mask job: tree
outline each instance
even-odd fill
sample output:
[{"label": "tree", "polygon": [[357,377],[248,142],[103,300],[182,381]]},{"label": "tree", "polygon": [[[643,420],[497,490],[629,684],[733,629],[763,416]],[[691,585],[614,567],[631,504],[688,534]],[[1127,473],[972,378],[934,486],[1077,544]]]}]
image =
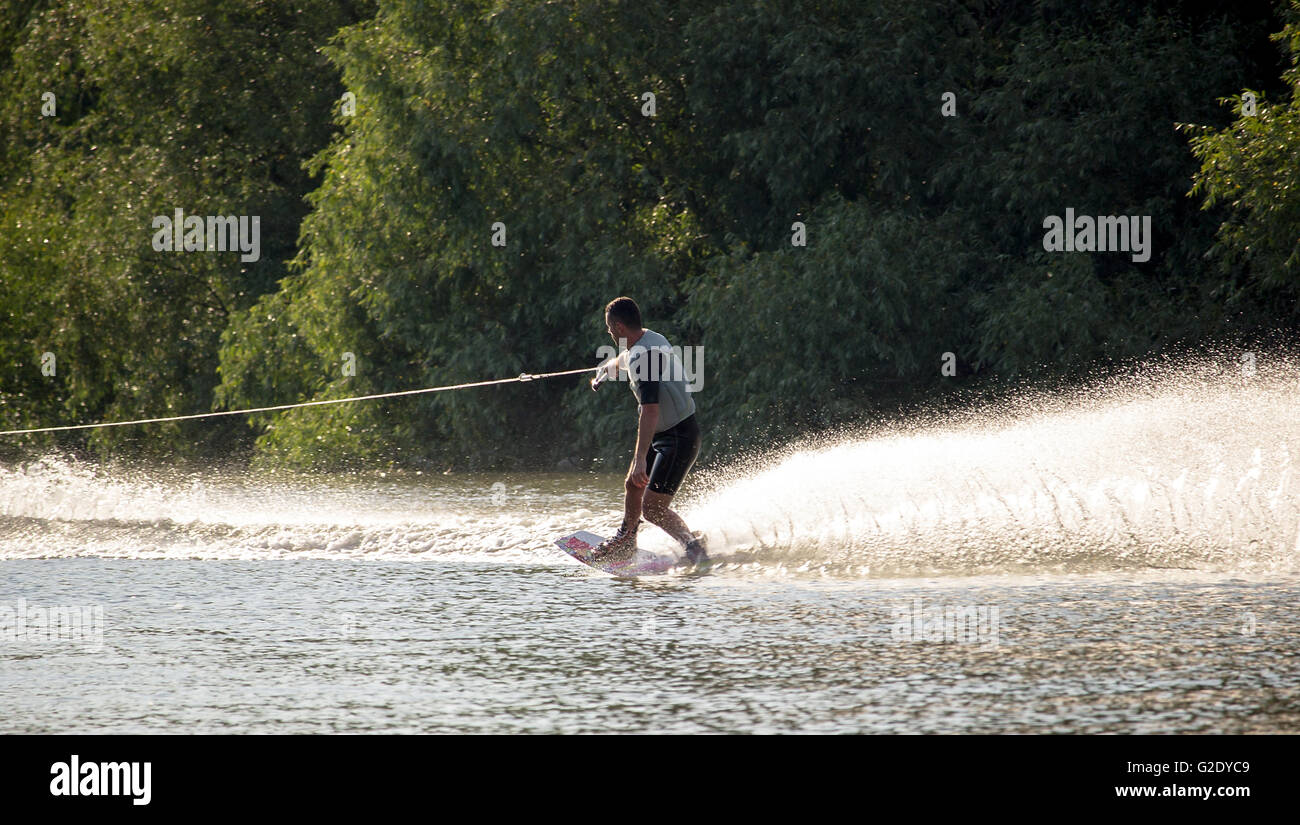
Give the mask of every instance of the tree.
[{"label": "tree", "polygon": [[1254,299],[1263,299],[1269,318],[1295,322],[1300,311],[1300,178],[1300,98],[1294,92],[1300,82],[1300,4],[1293,1],[1289,8],[1289,22],[1272,38],[1286,51],[1287,67],[1281,76],[1285,90],[1272,100],[1264,89],[1245,89],[1238,95],[1220,99],[1230,106],[1237,119],[1229,126],[1219,130],[1205,126],[1184,126],[1193,136],[1189,143],[1200,165],[1190,194],[1201,196],[1203,210],[1226,207],[1229,213],[1219,229],[1215,254],[1227,278],[1219,295],[1229,306],[1240,306]]}]

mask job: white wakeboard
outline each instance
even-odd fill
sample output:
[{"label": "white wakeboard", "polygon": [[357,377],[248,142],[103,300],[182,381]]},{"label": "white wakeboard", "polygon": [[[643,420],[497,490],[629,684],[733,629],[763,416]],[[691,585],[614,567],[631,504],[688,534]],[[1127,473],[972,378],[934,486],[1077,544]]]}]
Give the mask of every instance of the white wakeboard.
[{"label": "white wakeboard", "polygon": [[679,564],[679,560],[674,554],[660,554],[639,548],[632,557],[619,560],[594,561],[591,556],[592,552],[604,539],[599,535],[586,531],[579,531],[573,534],[555,540],[555,544],[575,559],[594,568],[615,576],[632,577],[663,574]]}]

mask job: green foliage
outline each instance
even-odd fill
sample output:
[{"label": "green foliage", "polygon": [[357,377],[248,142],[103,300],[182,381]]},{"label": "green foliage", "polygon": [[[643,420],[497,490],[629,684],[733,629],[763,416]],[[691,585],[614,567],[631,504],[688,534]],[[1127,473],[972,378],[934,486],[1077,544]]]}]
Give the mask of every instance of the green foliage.
[{"label": "green foliage", "polygon": [[[0,421],[9,424],[125,417],[327,399],[594,365],[607,300],[624,293],[639,300],[649,327],[705,352],[700,414],[712,449],[724,451],[934,398],[961,382],[1071,376],[1097,362],[1143,356],[1175,344],[1295,323],[1297,192],[1297,23],[1278,34],[1292,61],[1279,82],[1267,36],[1281,25],[1265,1],[1210,13],[1191,3],[953,3],[936,0],[537,2],[518,0],[391,0],[378,4],[123,0],[69,4],[0,0],[0,171]],[[250,434],[263,463],[323,467],[392,462],[440,467],[548,466],[565,457],[627,461],[634,404],[622,387],[593,395],[580,378],[315,407],[189,426],[103,431],[62,441],[107,450],[218,450]],[[149,220],[178,206],[190,214],[262,214],[262,261],[153,252]],[[1088,215],[1152,215],[1153,259],[1137,264],[1125,253],[1070,255],[1043,251],[1043,219],[1069,208]],[[1260,90],[1260,114],[1231,124],[1216,100],[1244,86]],[[58,118],[36,117],[45,90],[59,99]],[[39,375],[42,351],[58,353],[58,377]],[[791,246],[793,222],[807,225],[808,246]],[[945,352],[956,356],[959,379],[940,375]],[[944,94],[954,94],[958,117],[939,116]],[[1176,123],[1201,123],[1189,149]],[[1185,196],[1192,175],[1209,210]],[[355,96],[355,115],[338,105],[344,88]],[[646,93],[655,95],[655,117],[643,116]],[[1219,264],[1204,258],[1218,236]]]},{"label": "green foliage", "polygon": [[[41,380],[35,404],[5,404],[7,424],[61,423],[200,412],[210,408],[216,377],[218,341],[232,314],[275,287],[293,251],[309,179],[300,162],[325,143],[332,128],[326,116],[341,87],[316,47],[357,13],[346,3],[112,1],[31,7],[19,33],[6,30],[12,67],[0,85],[0,126],[23,151],[7,154],[0,187],[7,207],[0,230],[0,273],[13,326],[6,337],[16,371],[0,377],[0,391],[9,399],[31,384],[31,355],[48,349],[58,357],[58,381]],[[178,208],[190,215],[260,215],[260,262],[243,264],[236,254],[154,252],[152,219]],[[133,448],[152,453],[221,447],[236,424],[207,422],[190,426],[105,429],[83,437],[102,453]],[[36,299],[47,309],[15,316],[11,308]],[[58,116],[41,117],[44,94],[53,92]],[[17,252],[39,241],[44,253],[32,259]]]},{"label": "green foliage", "polygon": [[689,285],[691,299],[684,316],[702,330],[700,338],[705,349],[705,385],[701,403],[712,422],[740,430],[772,424],[784,433],[812,425],[826,425],[857,417],[874,405],[882,387],[934,383],[944,352],[956,347],[951,331],[960,328],[961,310],[952,297],[972,259],[950,225],[831,196],[808,216],[811,235],[807,248],[790,247],[750,255],[744,250],[712,259],[705,273]]},{"label": "green foliage", "polygon": [[[495,8],[457,3],[444,15],[420,14],[420,4],[393,3],[373,20],[345,30],[330,52],[359,105],[344,134],[316,161],[327,170],[304,228],[298,271],[285,282],[288,316],[310,353],[356,352],[365,364],[351,388],[374,392],[562,369],[593,359],[604,302],[620,292],[634,292],[651,314],[670,305],[698,233],[688,212],[654,187],[653,124],[640,122],[638,92],[662,84],[632,48],[615,53],[599,29],[612,26],[634,38],[643,24],[637,8],[516,4]],[[387,427],[392,449],[412,459],[485,464],[554,455],[573,418],[562,385],[552,383],[444,394],[400,402],[404,425]],[[241,359],[232,351],[223,363],[222,398],[252,403],[268,400],[264,390],[295,382],[295,359],[275,365]],[[316,439],[319,411],[305,410],[278,423],[272,441],[296,456],[289,443]],[[330,445],[312,463],[351,459]],[[506,247],[492,246],[493,224],[505,224]],[[248,321],[240,318],[231,341],[249,337]],[[269,314],[260,304],[247,317]],[[278,376],[268,385],[264,369]]]},{"label": "green foliage", "polygon": [[[1285,49],[1288,65],[1281,77],[1286,91],[1271,101],[1263,89],[1245,89],[1239,94],[1219,101],[1230,106],[1237,119],[1225,129],[1189,126],[1192,150],[1201,165],[1190,193],[1202,196],[1204,209],[1226,205],[1230,214],[1218,231],[1219,261],[1230,278],[1221,298],[1235,305],[1250,293],[1263,291],[1275,316],[1297,318],[1297,299],[1300,295],[1300,168],[1300,96],[1294,92],[1300,82],[1300,2],[1290,4],[1290,21],[1273,39]],[[1256,97],[1255,114],[1244,111],[1247,91]]]}]

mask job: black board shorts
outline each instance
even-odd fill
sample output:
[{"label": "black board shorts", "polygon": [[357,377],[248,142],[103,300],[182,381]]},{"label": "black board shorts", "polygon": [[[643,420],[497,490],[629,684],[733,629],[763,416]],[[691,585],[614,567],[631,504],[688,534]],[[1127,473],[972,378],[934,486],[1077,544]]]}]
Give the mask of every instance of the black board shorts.
[{"label": "black board shorts", "polygon": [[701,442],[700,430],[694,414],[665,431],[655,434],[646,456],[647,473],[649,478],[648,489],[661,494],[674,495],[688,471],[693,465],[698,455]]}]

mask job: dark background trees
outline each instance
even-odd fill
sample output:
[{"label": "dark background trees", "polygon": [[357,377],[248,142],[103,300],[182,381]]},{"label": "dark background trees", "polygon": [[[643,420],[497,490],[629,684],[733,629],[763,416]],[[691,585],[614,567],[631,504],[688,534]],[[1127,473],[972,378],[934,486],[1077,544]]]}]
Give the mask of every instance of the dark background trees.
[{"label": "dark background trees", "polygon": [[[0,366],[0,424],[15,426],[190,412],[364,394],[593,364],[606,300],[627,293],[675,344],[704,346],[703,418],[711,454],[940,398],[954,388],[1008,379],[1075,381],[1089,367],[1209,342],[1238,344],[1296,326],[1297,221],[1296,8],[1243,2],[1224,12],[1189,3],[785,2],[490,3],[458,2],[32,3],[0,0]],[[591,394],[582,381],[550,381],[253,417],[63,437],[97,451],[208,454],[250,444],[262,461],[302,465],[390,462],[465,467],[548,466],[561,457],[624,459],[630,443],[632,401],[620,391]],[[262,214],[262,262],[241,265],[236,255],[154,253],[148,220],[177,206],[192,214]],[[1089,215],[1152,215],[1153,257],[1045,253],[1042,220],[1069,207]],[[1254,117],[1233,106],[1248,88],[1261,99]],[[40,352],[57,353],[59,375],[40,375]],[[45,90],[58,98],[58,118],[38,116]],[[807,247],[790,245],[794,221],[807,226]],[[957,378],[939,374],[944,352],[957,358]],[[954,95],[957,117],[941,116],[943,94]],[[491,245],[494,223],[505,224],[506,246]],[[655,94],[655,116],[643,116],[644,93]],[[339,105],[344,90],[356,96],[353,115]]]}]

